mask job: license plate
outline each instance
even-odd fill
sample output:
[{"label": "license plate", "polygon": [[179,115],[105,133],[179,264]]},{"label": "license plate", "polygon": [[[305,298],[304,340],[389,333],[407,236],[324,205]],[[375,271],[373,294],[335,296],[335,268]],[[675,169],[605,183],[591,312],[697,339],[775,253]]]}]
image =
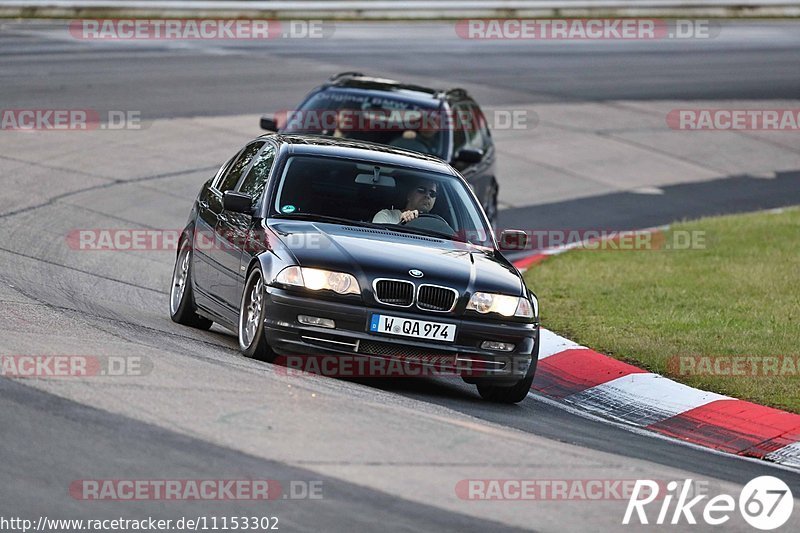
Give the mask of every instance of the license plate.
[{"label": "license plate", "polygon": [[377,314],[373,314],[371,318],[370,327],[371,332],[418,338],[420,339],[450,342],[455,342],[456,326],[453,324],[449,324],[403,318]]}]

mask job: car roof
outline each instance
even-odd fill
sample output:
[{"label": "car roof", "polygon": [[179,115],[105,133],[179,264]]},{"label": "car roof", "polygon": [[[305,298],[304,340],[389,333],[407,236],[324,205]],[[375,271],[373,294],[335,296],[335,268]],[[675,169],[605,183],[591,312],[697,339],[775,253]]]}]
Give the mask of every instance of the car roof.
[{"label": "car roof", "polygon": [[300,154],[343,157],[413,167],[422,170],[452,175],[457,175],[453,168],[442,160],[434,156],[381,144],[358,140],[337,138],[322,135],[304,134],[285,134],[274,133],[261,136],[260,139],[272,139],[284,145],[289,145],[289,149],[292,154]]}]

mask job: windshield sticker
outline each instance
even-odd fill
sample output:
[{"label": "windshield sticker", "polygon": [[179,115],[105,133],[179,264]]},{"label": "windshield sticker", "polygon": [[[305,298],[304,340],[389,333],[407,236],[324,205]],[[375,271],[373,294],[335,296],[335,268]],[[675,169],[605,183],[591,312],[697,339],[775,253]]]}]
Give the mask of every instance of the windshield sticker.
[{"label": "windshield sticker", "polygon": [[296,211],[296,207],[292,205],[285,205],[281,208],[281,212],[285,214],[290,214]]},{"label": "windshield sticker", "polygon": [[345,93],[341,93],[333,91],[326,91],[315,96],[313,102],[322,101],[328,101],[343,104],[349,103],[354,104],[360,104],[361,109],[379,108],[394,109],[421,109],[421,107],[402,100],[376,96],[369,96]]}]

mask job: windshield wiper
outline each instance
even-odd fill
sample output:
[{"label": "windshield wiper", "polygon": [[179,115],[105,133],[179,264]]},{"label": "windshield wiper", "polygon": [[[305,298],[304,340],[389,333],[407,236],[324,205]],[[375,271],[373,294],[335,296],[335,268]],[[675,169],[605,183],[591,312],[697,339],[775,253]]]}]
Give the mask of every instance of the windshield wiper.
[{"label": "windshield wiper", "polygon": [[414,228],[398,224],[384,223],[375,223],[360,221],[339,217],[309,213],[277,214],[270,218],[293,220],[303,220],[324,222],[392,231],[400,233],[407,233],[424,236],[443,239],[452,241],[472,243],[463,238],[458,238],[456,234],[451,234],[428,229]]},{"label": "windshield wiper", "polygon": [[383,227],[377,224],[349,219],[345,218],[311,213],[295,213],[291,214],[284,214],[276,215],[270,218],[284,219],[303,220],[334,223],[353,226],[383,229]]},{"label": "windshield wiper", "polygon": [[462,239],[457,238],[456,233],[450,234],[428,229],[415,228],[397,224],[382,224],[381,227],[388,230],[404,233],[410,233],[418,235],[440,238],[448,240],[453,240],[461,242],[466,242]]}]

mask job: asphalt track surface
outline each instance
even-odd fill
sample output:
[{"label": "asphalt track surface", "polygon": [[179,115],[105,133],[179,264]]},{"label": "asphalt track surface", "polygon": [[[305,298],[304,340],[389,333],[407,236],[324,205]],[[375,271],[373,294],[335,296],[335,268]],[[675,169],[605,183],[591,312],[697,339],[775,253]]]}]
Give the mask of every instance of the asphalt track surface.
[{"label": "asphalt track surface", "polygon": [[[722,492],[730,492],[758,475],[778,475],[800,496],[800,475],[768,464],[726,456],[587,419],[532,395],[518,406],[494,406],[481,401],[472,387],[446,379],[365,380],[299,379],[237,354],[235,337],[220,329],[200,333],[171,323],[166,309],[172,263],[172,254],[75,255],[63,246],[65,229],[115,226],[180,227],[200,184],[229,151],[204,140],[202,126],[185,139],[163,138],[155,127],[139,135],[137,158],[167,141],[176,144],[170,158],[132,159],[95,143],[81,151],[81,142],[57,136],[0,137],[2,181],[37,178],[27,194],[7,193],[0,216],[0,344],[3,354],[107,353],[144,356],[154,363],[154,372],[143,380],[0,380],[0,516],[74,518],[278,515],[283,530],[487,530],[519,528],[538,530],[616,530],[622,518],[624,502],[469,502],[455,497],[454,482],[472,478],[619,479],[704,479]],[[138,109],[147,120],[207,117],[217,139],[227,136],[239,143],[248,138],[215,118],[290,108],[304,92],[335,71],[358,69],[435,85],[466,85],[486,107],[619,100],[792,100],[800,96],[800,25],[778,22],[733,24],[729,32],[712,41],[633,43],[475,43],[456,40],[439,25],[341,25],[332,39],[245,43],[85,43],[67,37],[59,24],[5,24],[0,34],[0,92],[3,108],[51,108]],[[663,194],[651,196],[621,192],[586,197],[581,190],[561,201],[504,210],[501,225],[635,228],[720,212],[733,212],[800,203],[797,168],[767,180],[745,175],[663,187]],[[85,502],[69,497],[67,487],[75,479],[237,479],[322,480],[324,499],[256,504],[249,502]],[[798,529],[800,512],[785,527]],[[63,183],[70,184],[61,194],[51,193]],[[748,530],[741,520],[730,528]]]}]

